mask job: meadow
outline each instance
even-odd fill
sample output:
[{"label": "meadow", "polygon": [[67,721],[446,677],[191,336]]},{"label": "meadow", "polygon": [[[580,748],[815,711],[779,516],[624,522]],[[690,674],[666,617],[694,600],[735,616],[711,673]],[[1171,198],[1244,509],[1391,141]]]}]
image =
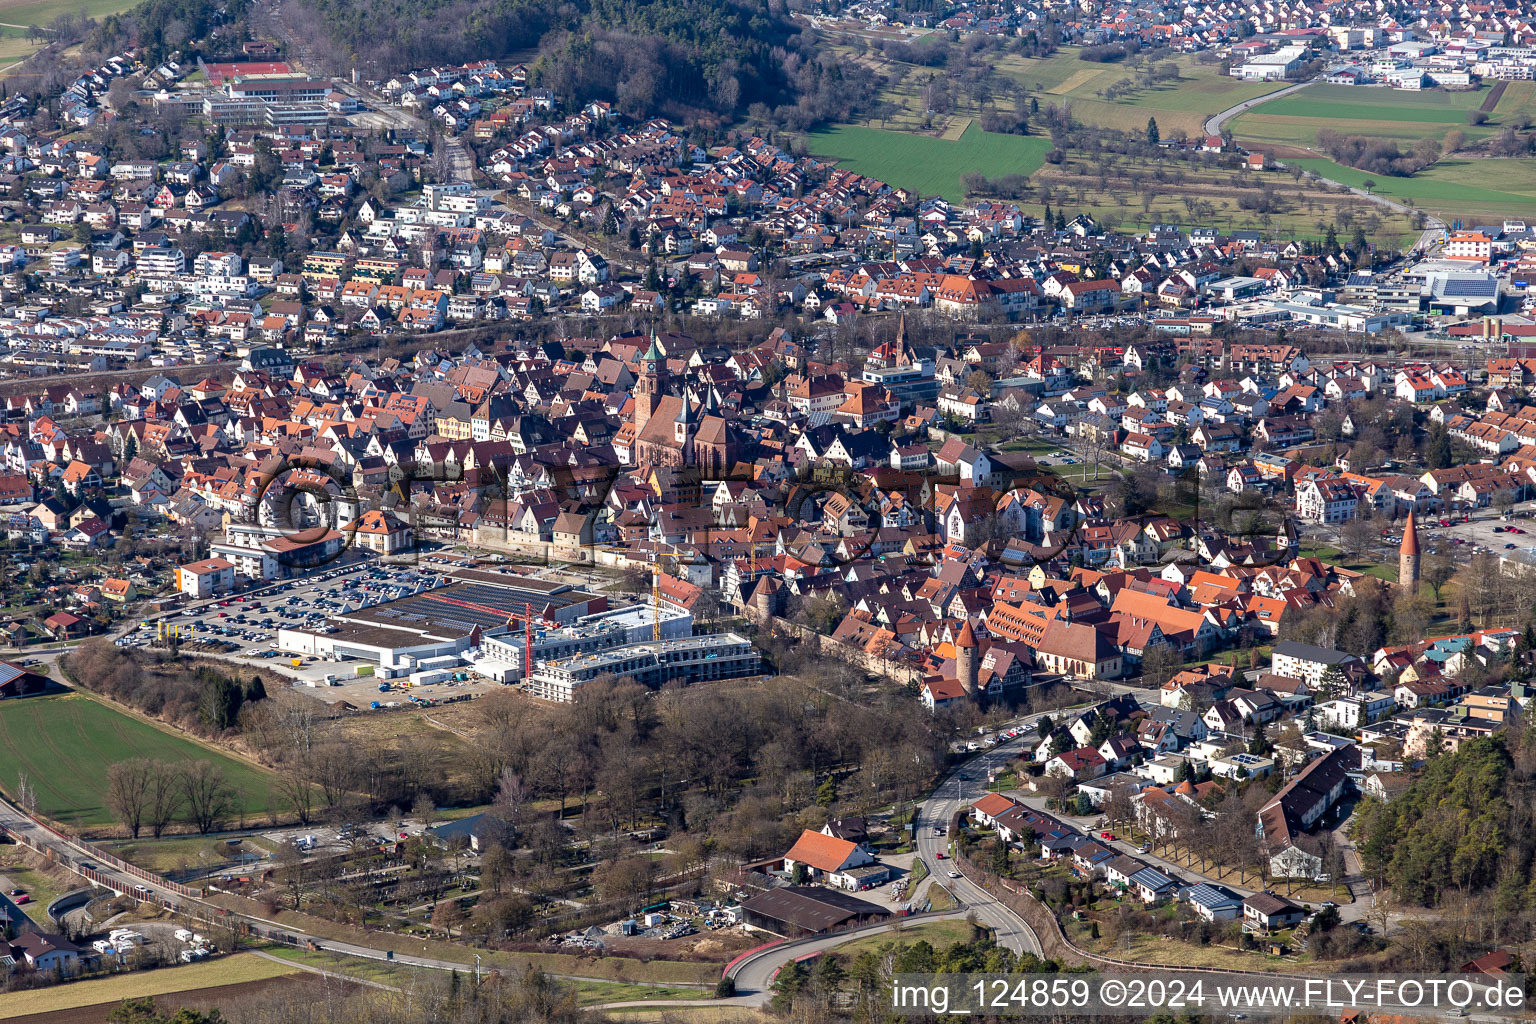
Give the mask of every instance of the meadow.
[{"label": "meadow", "polygon": [[939,194],[954,202],[964,200],[963,175],[974,172],[993,179],[1007,174],[1030,175],[1040,168],[1051,145],[1047,138],[989,133],[970,123],[956,139],[944,139],[918,134],[847,125],[813,133],[806,138],[811,153],[838,160],[840,166],[925,195]]},{"label": "meadow", "polygon": [[[297,968],[245,953],[190,965],[89,980],[48,988],[9,993],[0,1004],[0,1019],[54,1013],[72,1020],[106,1019],[106,1014],[123,999],[184,993],[220,986],[241,984],[294,974]],[[67,1013],[80,1007],[100,1007],[101,1015],[93,1017]]]},{"label": "meadow", "polygon": [[[1028,213],[1039,215],[1048,201],[1053,210],[1091,213],[1101,224],[1128,232],[1143,230],[1158,222],[1212,227],[1225,232],[1250,230],[1283,239],[1322,240],[1330,223],[1346,235],[1357,222],[1377,244],[1397,246],[1416,236],[1407,216],[1394,214],[1360,197],[1293,177],[1287,170],[1252,172],[1195,166],[1169,168],[1159,163],[1141,159],[1117,159],[1110,165],[1086,159],[1074,151],[1061,165],[1048,164],[1032,178],[1033,196],[1019,205]],[[1255,211],[1254,199],[1265,195],[1270,205],[1267,214]],[[1158,170],[1168,172],[1167,180],[1158,182]]]},{"label": "meadow", "polygon": [[46,27],[51,21],[63,14],[78,15],[83,12],[87,17],[99,20],[110,14],[123,12],[137,4],[123,0],[0,0],[0,22],[24,28],[28,26]]},{"label": "meadow", "polygon": [[1204,119],[1229,107],[1283,89],[1285,82],[1245,82],[1220,73],[1218,65],[1201,63],[1195,56],[1182,55],[1173,59],[1180,72],[1179,79],[1151,87],[1136,89],[1109,101],[1098,94],[1122,80],[1136,75],[1136,71],[1120,63],[1100,64],[1079,60],[1077,48],[1064,48],[1050,57],[1037,59],[1014,57],[997,65],[998,69],[1028,88],[1042,92],[1041,102],[1068,103],[1077,120],[1115,130],[1141,131],[1151,116],[1156,119],[1164,138],[1182,134],[1192,138],[1204,135]]},{"label": "meadow", "polygon": [[1367,180],[1375,183],[1370,187],[1374,193],[1404,202],[1451,222],[1484,223],[1498,221],[1510,215],[1519,216],[1536,202],[1536,161],[1520,159],[1452,159],[1439,161],[1410,178],[1374,175],[1321,158],[1302,158],[1286,160],[1327,179],[1362,188]]},{"label": "meadow", "polygon": [[1264,104],[1232,120],[1231,127],[1238,140],[1258,144],[1312,147],[1320,131],[1331,130],[1343,134],[1390,138],[1409,143],[1424,137],[1441,138],[1455,127],[1471,142],[1493,135],[1507,125],[1521,126],[1536,117],[1536,84],[1511,81],[1484,126],[1468,125],[1468,113],[1479,108],[1489,96],[1489,88],[1460,92],[1429,90],[1415,92],[1373,87],[1356,87],[1319,83]]},{"label": "meadow", "polygon": [[27,40],[26,31],[30,26],[45,27],[61,14],[83,15],[99,21],[109,15],[124,12],[137,5],[138,0],[0,0],[0,74],[11,70],[16,64],[35,53],[42,47],[44,40]]},{"label": "meadow", "polygon": [[[1164,136],[1201,136],[1205,118],[1228,107],[1284,88],[1286,83],[1247,83],[1221,74],[1217,65],[1203,63],[1186,54],[1169,59],[1179,67],[1180,78],[1156,86],[1134,89],[1109,100],[1099,94],[1123,79],[1136,77],[1138,70],[1121,63],[1099,64],[1078,59],[1079,48],[1069,46],[1046,58],[1028,58],[1009,53],[992,58],[992,69],[1028,89],[1040,104],[1068,105],[1079,121],[1117,130],[1144,131],[1149,117],[1155,117]],[[890,59],[875,51],[862,52],[845,45],[835,47],[845,60],[863,65],[887,79],[877,106],[861,124],[867,127],[908,131],[930,131],[952,137],[961,133],[970,119],[979,116],[981,108],[974,98],[956,90],[953,111],[935,115],[926,110],[923,98],[924,87],[930,80],[944,78],[943,70]],[[1001,95],[993,99],[1000,108],[1012,109],[1012,100]]]},{"label": "meadow", "polygon": [[91,827],[111,824],[114,819],[104,803],[106,770],[114,763],[139,756],[174,763],[205,759],[218,764],[235,793],[237,812],[243,817],[264,814],[274,798],[270,780],[263,771],[126,715],[86,696],[67,694],[0,702],[0,750],[6,751],[0,770],[0,788],[14,798],[20,773],[25,773],[36,795],[36,809],[42,814],[72,826]]}]

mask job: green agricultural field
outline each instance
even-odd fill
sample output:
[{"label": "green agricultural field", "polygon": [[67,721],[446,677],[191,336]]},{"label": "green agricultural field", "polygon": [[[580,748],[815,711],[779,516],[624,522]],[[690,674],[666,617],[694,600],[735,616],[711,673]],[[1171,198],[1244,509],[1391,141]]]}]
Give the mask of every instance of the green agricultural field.
[{"label": "green agricultural field", "polygon": [[109,15],[123,12],[135,6],[138,0],[0,0],[0,72],[7,70],[13,65],[37,52],[41,47],[43,40],[29,41],[26,37],[26,31],[31,25],[44,28],[61,14],[80,15],[99,20]]},{"label": "green agricultural field", "polygon": [[136,5],[130,0],[53,0],[0,0],[0,21],[11,25],[47,27],[48,23],[62,14],[79,15],[83,11],[86,16],[98,20],[110,14],[119,13]]},{"label": "green agricultural field", "polygon": [[270,780],[260,770],[118,712],[104,704],[77,694],[28,698],[0,703],[0,749],[6,752],[0,763],[0,787],[14,797],[19,774],[25,772],[36,794],[37,811],[67,824],[87,827],[111,824],[112,816],[104,805],[105,772],[112,763],[140,756],[179,764],[199,759],[218,763],[235,792],[238,811],[247,816],[265,813],[274,797]]},{"label": "green agricultural field", "polygon": [[1509,159],[1442,160],[1410,178],[1374,175],[1321,158],[1287,160],[1326,178],[1356,187],[1363,187],[1367,180],[1375,181],[1372,192],[1401,201],[1412,200],[1412,205],[1448,220],[1495,219],[1510,215],[1521,215],[1536,202],[1536,160]]},{"label": "green agricultural field", "polygon": [[1468,112],[1479,108],[1489,96],[1489,88],[1460,92],[1433,90],[1410,92],[1383,88],[1341,86],[1320,83],[1261,105],[1231,121],[1232,131],[1245,142],[1314,147],[1318,132],[1329,129],[1344,134],[1391,138],[1410,143],[1423,137],[1442,138],[1453,128],[1461,131],[1472,142],[1495,133],[1507,124],[1521,125],[1536,115],[1536,94],[1529,83],[1510,83],[1486,125],[1472,126],[1467,123]]},{"label": "green agricultural field", "polygon": [[1267,114],[1299,116],[1337,120],[1398,121],[1419,121],[1458,125],[1465,124],[1467,111],[1477,108],[1487,96],[1486,90],[1451,92],[1436,90],[1415,92],[1382,88],[1367,88],[1326,84],[1315,84],[1295,93],[1270,101],[1260,108]]},{"label": "green agricultural field", "polygon": [[810,134],[807,141],[812,154],[837,159],[841,166],[926,195],[939,194],[954,202],[965,198],[961,176],[974,172],[994,179],[1008,174],[1029,175],[1040,168],[1052,144],[1047,138],[987,133],[972,124],[956,142],[922,135],[854,126],[842,126]]},{"label": "green agricultural field", "polygon": [[1285,82],[1245,82],[1220,73],[1218,65],[1201,63],[1190,55],[1174,58],[1182,76],[1176,81],[1123,94],[1110,101],[1100,94],[1123,79],[1137,77],[1137,70],[1120,63],[1101,64],[1079,60],[1075,46],[1041,59],[1011,57],[998,63],[996,69],[1041,94],[1041,102],[1068,103],[1078,121],[1131,132],[1143,129],[1149,117],[1155,117],[1165,137],[1181,132],[1192,137],[1203,133],[1204,119],[1229,107],[1285,88]]},{"label": "green agricultural field", "polygon": [[[994,71],[1021,84],[1039,104],[1069,105],[1079,121],[1119,130],[1142,131],[1149,117],[1155,117],[1164,136],[1201,135],[1205,118],[1235,104],[1284,88],[1286,83],[1249,83],[1220,74],[1218,65],[1202,63],[1190,55],[1170,58],[1179,67],[1180,79],[1153,87],[1130,90],[1108,100],[1102,93],[1123,79],[1137,77],[1140,70],[1121,63],[1102,64],[1079,60],[1077,47],[1068,47],[1047,58],[1027,58],[1012,54],[1001,55],[993,62]],[[905,63],[846,45],[834,47],[843,60],[866,67],[887,80],[876,104],[863,126],[907,131],[960,133],[966,119],[979,116],[983,110],[973,97],[960,93],[952,94],[953,109],[945,114],[929,113],[923,98],[926,84],[947,78],[943,69]],[[1013,101],[1002,95],[991,98],[1001,109],[1009,109]]]}]

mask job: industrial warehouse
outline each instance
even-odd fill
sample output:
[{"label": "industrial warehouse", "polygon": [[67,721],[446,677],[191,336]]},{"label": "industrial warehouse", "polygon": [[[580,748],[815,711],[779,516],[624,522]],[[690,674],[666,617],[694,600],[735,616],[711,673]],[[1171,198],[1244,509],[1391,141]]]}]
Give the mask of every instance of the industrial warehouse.
[{"label": "industrial warehouse", "polygon": [[579,688],[603,675],[632,678],[649,687],[756,675],[762,670],[760,657],[747,639],[734,633],[693,636],[692,614],[654,596],[650,603],[609,609],[607,598],[555,582],[479,570],[455,574],[455,581],[382,603],[340,611],[319,627],[280,629],[276,646],[286,653],[312,656],[328,661],[372,662],[380,680],[406,678],[416,686],[450,677],[467,664],[480,675],[501,683],[522,684],[532,696],[569,703]]},{"label": "industrial warehouse", "polygon": [[325,629],[287,628],[280,630],[277,640],[280,651],[334,660],[374,661],[387,677],[390,670],[412,670],[420,660],[460,654],[480,645],[485,638],[510,632],[513,620],[565,624],[608,609],[607,598],[559,583],[485,571],[460,573],[454,582],[395,600],[337,613]]}]

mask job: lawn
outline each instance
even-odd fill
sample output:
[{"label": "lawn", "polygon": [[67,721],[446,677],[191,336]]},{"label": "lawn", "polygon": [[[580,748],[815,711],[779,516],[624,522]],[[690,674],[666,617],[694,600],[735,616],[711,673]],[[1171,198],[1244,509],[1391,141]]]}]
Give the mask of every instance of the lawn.
[{"label": "lawn", "polygon": [[238,811],[248,816],[264,812],[275,798],[269,778],[257,769],[121,713],[95,700],[76,694],[36,697],[0,704],[0,748],[6,751],[0,787],[13,796],[20,772],[25,772],[36,794],[37,810],[69,825],[100,826],[114,821],[104,804],[104,776],[109,765],[130,758],[145,757],[173,763],[208,759],[219,765],[236,793]]},{"label": "lawn", "polygon": [[[327,951],[310,951],[272,945],[266,952],[283,960],[334,973],[395,987],[402,987],[414,980],[443,980],[448,974],[439,970],[340,954]],[[705,988],[637,982],[572,981],[582,1006],[591,1006],[603,1003],[636,1000],[671,1000],[708,998],[710,993]],[[463,973],[467,981],[473,972],[473,965],[466,967]]]},{"label": "lawn", "polygon": [[[483,954],[483,966],[511,970],[530,966],[551,974],[612,980],[617,982],[707,986],[712,989],[720,974],[720,963],[661,960],[643,960],[619,956],[585,956],[567,953],[523,953],[491,952]],[[289,911],[281,911],[274,915],[263,913],[265,917],[324,938],[461,963],[472,969],[474,951],[456,942],[388,935]],[[224,892],[211,896],[208,902],[244,913],[255,913],[259,905],[252,901]]]},{"label": "lawn", "polygon": [[29,991],[8,993],[0,1003],[0,1020],[114,1002],[122,999],[169,994],[268,979],[294,973],[295,968],[249,954],[239,954],[197,964],[144,972],[136,972]]},{"label": "lawn", "polygon": [[[374,959],[350,956],[324,951],[303,950],[289,947],[270,945],[262,950],[269,955],[310,968],[395,987],[403,987],[415,980],[442,980],[448,977],[447,973],[433,969]],[[472,976],[473,968],[469,967],[465,973],[466,979]]]},{"label": "lawn", "polygon": [[708,998],[711,993],[695,988],[685,988],[640,984],[629,984],[605,982],[571,982],[577,991],[578,1003],[585,1007],[614,1002],[646,1000],[694,1000]]},{"label": "lawn", "polygon": [[1052,144],[1046,138],[987,133],[972,124],[956,142],[916,134],[847,125],[812,133],[807,140],[812,153],[837,159],[840,165],[859,173],[929,196],[937,194],[957,203],[965,198],[961,177],[974,171],[992,179],[1011,174],[1028,176],[1040,168]]},{"label": "lawn", "polygon": [[[195,867],[210,867],[233,862],[239,854],[253,854],[264,857],[273,853],[270,842],[250,836],[242,836],[240,846],[230,847],[224,839],[211,839],[203,837],[181,837],[157,839],[147,838],[102,845],[129,862],[156,873],[165,874]],[[234,868],[235,873],[244,872],[247,868]]]}]

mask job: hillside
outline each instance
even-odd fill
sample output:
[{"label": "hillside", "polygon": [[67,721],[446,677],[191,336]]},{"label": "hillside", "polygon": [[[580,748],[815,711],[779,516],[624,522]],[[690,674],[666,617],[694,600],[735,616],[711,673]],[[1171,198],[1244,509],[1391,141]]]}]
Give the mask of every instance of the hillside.
[{"label": "hillside", "polygon": [[1390,886],[1399,899],[1412,904],[1434,906],[1453,896],[1462,897],[1514,878],[1517,889],[1523,884],[1533,857],[1530,792],[1532,773],[1525,734],[1467,741],[1456,752],[1431,756],[1421,776],[1406,790],[1388,803],[1363,802],[1354,831],[1366,873]]},{"label": "hillside", "polygon": [[428,64],[512,56],[530,63],[532,85],[551,89],[564,102],[612,101],[624,112],[640,117],[687,112],[732,116],[749,111],[787,127],[806,127],[844,114],[858,100],[860,71],[849,76],[837,62],[824,60],[785,12],[759,0],[450,0],[299,0],[282,16],[292,24],[309,25],[310,56],[327,70],[341,74],[357,64],[381,76]]}]

